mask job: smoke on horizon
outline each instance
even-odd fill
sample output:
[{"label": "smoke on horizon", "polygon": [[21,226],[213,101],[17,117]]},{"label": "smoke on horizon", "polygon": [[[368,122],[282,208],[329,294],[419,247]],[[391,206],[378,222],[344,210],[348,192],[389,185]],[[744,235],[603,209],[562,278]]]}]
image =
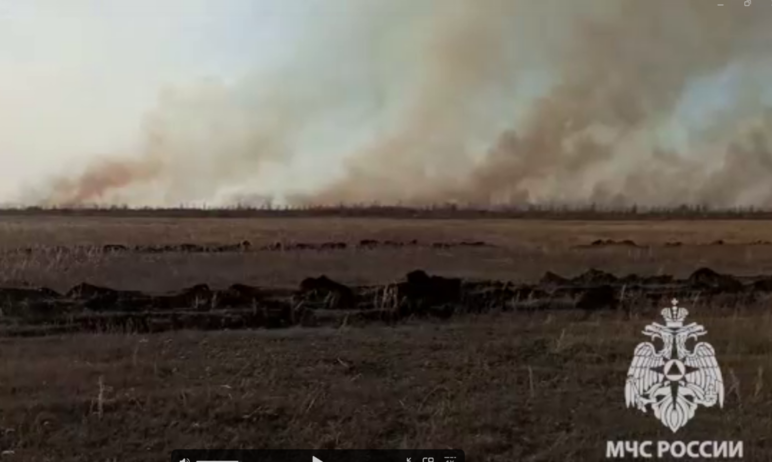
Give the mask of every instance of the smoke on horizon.
[{"label": "smoke on horizon", "polygon": [[736,6],[719,8],[702,0],[582,0],[454,0],[342,1],[347,14],[318,16],[294,52],[292,64],[274,74],[253,76],[235,84],[208,82],[165,93],[146,119],[141,150],[133,155],[103,157],[40,186],[23,200],[45,204],[89,204],[174,205],[199,201],[225,204],[253,196],[275,196],[290,204],[382,203],[423,204],[455,202],[475,205],[541,203],[671,206],[690,202],[714,206],[772,205],[772,32],[772,9]]}]

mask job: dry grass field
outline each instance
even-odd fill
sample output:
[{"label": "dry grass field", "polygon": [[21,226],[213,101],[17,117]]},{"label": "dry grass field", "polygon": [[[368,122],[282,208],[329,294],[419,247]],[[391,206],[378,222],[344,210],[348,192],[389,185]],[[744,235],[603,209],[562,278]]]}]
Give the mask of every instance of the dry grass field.
[{"label": "dry grass field", "polygon": [[[734,274],[772,273],[772,245],[748,245],[772,238],[772,220],[652,221],[551,221],[529,220],[418,220],[375,218],[212,219],[55,217],[37,216],[0,218],[1,284],[25,282],[64,290],[85,280],[98,284],[138,290],[167,290],[200,283],[227,285],[236,282],[294,288],[306,275],[325,274],[344,283],[358,284],[390,282],[417,268],[447,276],[524,281],[538,280],[547,270],[570,276],[594,266],[616,274],[635,273],[687,275],[702,265]],[[423,243],[477,241],[492,244],[486,247],[435,249],[428,245],[408,247],[396,251],[390,247],[320,251],[190,253],[172,252],[139,255],[131,253],[105,254],[99,250],[105,244],[152,245],[188,243],[203,244],[229,244],[248,239],[255,246],[280,242],[316,243],[334,241],[353,243],[366,239],[406,242],[415,239]],[[587,249],[576,248],[598,239],[633,240],[642,246]],[[677,248],[664,245],[677,240],[685,244]],[[721,239],[729,245],[704,247]],[[8,252],[32,246],[33,252]]]},{"label": "dry grass field", "polygon": [[[624,383],[635,345],[647,338],[640,333],[672,296],[665,290],[652,297],[620,295],[620,309],[558,309],[558,299],[548,297],[539,310],[492,309],[476,313],[467,306],[448,319],[409,316],[396,322],[265,329],[130,331],[104,331],[18,337],[11,335],[32,306],[5,293],[0,324],[6,328],[0,342],[0,461],[166,461],[175,448],[462,448],[471,460],[520,461],[584,461],[604,459],[606,440],[743,440],[746,460],[772,461],[772,320],[767,292],[755,292],[754,285],[739,296],[681,288],[673,292],[691,312],[689,320],[704,324],[724,374],[726,397],[724,408],[698,409],[695,418],[675,436],[651,415],[625,408]],[[82,282],[113,289],[161,293],[205,283],[213,292],[237,284],[294,292],[304,278],[324,275],[348,287],[396,284],[412,270],[468,281],[510,281],[516,284],[537,284],[548,271],[571,279],[593,268],[614,274],[687,278],[702,266],[740,279],[772,273],[772,220],[663,221],[337,218],[333,217],[249,218],[78,217],[10,214],[0,217],[0,285],[10,289],[46,287],[61,295]],[[190,251],[197,246],[224,246],[245,241],[251,247],[216,251]],[[70,306],[76,296],[63,295],[50,306]],[[594,240],[635,241],[602,246]],[[331,242],[346,246],[316,247]]]}]

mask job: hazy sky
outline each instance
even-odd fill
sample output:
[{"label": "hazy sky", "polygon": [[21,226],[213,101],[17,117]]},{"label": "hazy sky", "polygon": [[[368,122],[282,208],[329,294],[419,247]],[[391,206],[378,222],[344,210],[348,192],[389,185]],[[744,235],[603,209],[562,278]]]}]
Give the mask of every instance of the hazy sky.
[{"label": "hazy sky", "polygon": [[[358,45],[353,37],[360,33],[350,15],[368,13],[368,8],[345,8],[349,0],[299,0],[0,0],[0,199],[0,203],[14,200],[23,186],[36,184],[41,178],[67,170],[70,174],[81,160],[116,154],[136,154],[142,141],[141,127],[144,117],[155,107],[164,88],[186,88],[210,77],[226,85],[254,86],[245,76],[277,76],[265,87],[282,90],[275,80],[295,78],[308,84],[310,72],[317,73],[316,79],[339,79],[342,86],[359,77],[355,62],[348,68],[344,49],[339,62],[329,63],[330,51],[317,55],[322,65],[313,64],[314,48],[338,44],[352,53],[368,53],[367,44]],[[309,151],[296,169],[301,179],[329,166],[329,161]],[[263,190],[277,188],[288,179],[268,174]],[[389,9],[388,2],[373,2],[373,9],[388,14],[399,14],[399,8]],[[305,65],[296,56],[303,49]],[[292,66],[292,72],[281,71]]]},{"label": "hazy sky", "polygon": [[112,152],[135,142],[142,117],[155,103],[160,90],[166,84],[186,84],[208,76],[234,81],[249,71],[278,64],[289,57],[287,45],[303,20],[302,11],[286,6],[288,2],[267,0],[0,0],[0,181],[0,195],[17,190],[20,183],[37,175],[52,172],[80,157],[91,157],[103,151]]},{"label": "hazy sky", "polygon": [[[344,156],[357,154],[365,161],[348,167],[348,176],[375,164],[364,184],[386,166],[398,175],[407,170],[427,170],[406,184],[428,179],[433,168],[452,172],[453,159],[484,153],[504,130],[515,129],[535,98],[549,91],[553,70],[562,68],[561,50],[575,42],[568,31],[587,10],[600,17],[619,1],[583,0],[492,0],[482,3],[457,0],[0,0],[0,203],[16,200],[21,192],[59,174],[76,175],[96,158],[141,155],[148,141],[147,116],[152,113],[171,120],[168,132],[171,163],[163,174],[153,173],[171,194],[148,193],[159,202],[212,199],[239,191],[268,192],[297,189],[343,172]],[[689,136],[712,127],[717,113],[744,98],[743,113],[756,118],[759,108],[771,100],[769,48],[772,28],[756,27],[745,39],[764,60],[737,60],[704,73],[699,66],[683,74],[688,82],[673,98],[679,102],[666,118],[651,117],[660,145],[688,153]],[[621,52],[617,58],[623,71],[640,66],[656,80],[659,66],[680,76],[679,63],[671,59],[662,36],[648,34],[644,22],[629,35],[621,26],[616,39],[641,52],[641,63]],[[666,29],[678,46],[709,61],[711,45],[700,43],[712,30],[690,20],[704,16],[720,25],[715,12],[694,7],[697,3],[684,0],[682,27],[674,18]],[[141,167],[126,164],[82,181],[95,191],[118,189],[124,173],[140,184],[160,155],[151,153]],[[652,13],[646,20],[658,25],[669,1],[651,0],[661,6],[641,9]],[[378,187],[400,192],[395,175],[389,172]],[[640,96],[641,108],[658,98],[658,89],[648,88],[652,93]],[[191,95],[168,105],[168,90]],[[401,151],[399,165],[391,161],[389,150]],[[627,160],[644,165],[648,153]],[[562,79],[572,80],[574,72],[563,69]],[[504,22],[493,9],[509,12]],[[603,109],[587,117],[602,119]],[[648,130],[648,121],[634,128]]]}]

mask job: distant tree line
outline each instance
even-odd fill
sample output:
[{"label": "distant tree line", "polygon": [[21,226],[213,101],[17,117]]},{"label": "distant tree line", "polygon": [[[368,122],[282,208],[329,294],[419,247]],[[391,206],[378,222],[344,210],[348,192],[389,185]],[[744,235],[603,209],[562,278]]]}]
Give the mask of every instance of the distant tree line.
[{"label": "distant tree line", "polygon": [[319,205],[301,207],[266,204],[256,206],[240,204],[226,207],[188,206],[183,204],[176,207],[155,208],[151,207],[131,207],[124,205],[107,207],[93,206],[63,207],[6,207],[0,209],[0,216],[40,215],[126,217],[136,216],[189,217],[220,217],[227,218],[270,217],[360,217],[450,219],[543,219],[566,220],[638,220],[642,219],[661,220],[706,219],[772,219],[772,209],[753,207],[716,208],[703,205],[683,205],[675,207],[646,207],[642,206],[614,207],[592,204],[580,206],[562,205],[513,205],[484,207],[453,204],[439,204],[419,207],[413,206],[369,204]]}]

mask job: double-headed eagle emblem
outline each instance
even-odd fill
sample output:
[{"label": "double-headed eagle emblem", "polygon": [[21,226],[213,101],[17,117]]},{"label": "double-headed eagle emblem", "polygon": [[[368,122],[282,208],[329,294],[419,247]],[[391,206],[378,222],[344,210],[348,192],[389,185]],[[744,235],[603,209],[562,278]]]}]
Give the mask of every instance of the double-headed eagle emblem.
[{"label": "double-headed eagle emblem", "polygon": [[625,398],[627,407],[635,406],[644,413],[649,409],[653,410],[655,417],[674,432],[681,428],[692,419],[698,406],[712,407],[717,403],[723,408],[724,396],[724,387],[722,375],[716,359],[713,347],[706,342],[698,342],[690,352],[686,344],[689,339],[695,339],[707,333],[703,326],[696,323],[682,325],[689,312],[685,308],[677,306],[679,300],[673,299],[672,306],[661,310],[667,325],[655,323],[646,326],[643,333],[653,339],[660,338],[663,343],[662,349],[657,350],[651,342],[640,343],[636,348],[628,373],[625,389]]}]

